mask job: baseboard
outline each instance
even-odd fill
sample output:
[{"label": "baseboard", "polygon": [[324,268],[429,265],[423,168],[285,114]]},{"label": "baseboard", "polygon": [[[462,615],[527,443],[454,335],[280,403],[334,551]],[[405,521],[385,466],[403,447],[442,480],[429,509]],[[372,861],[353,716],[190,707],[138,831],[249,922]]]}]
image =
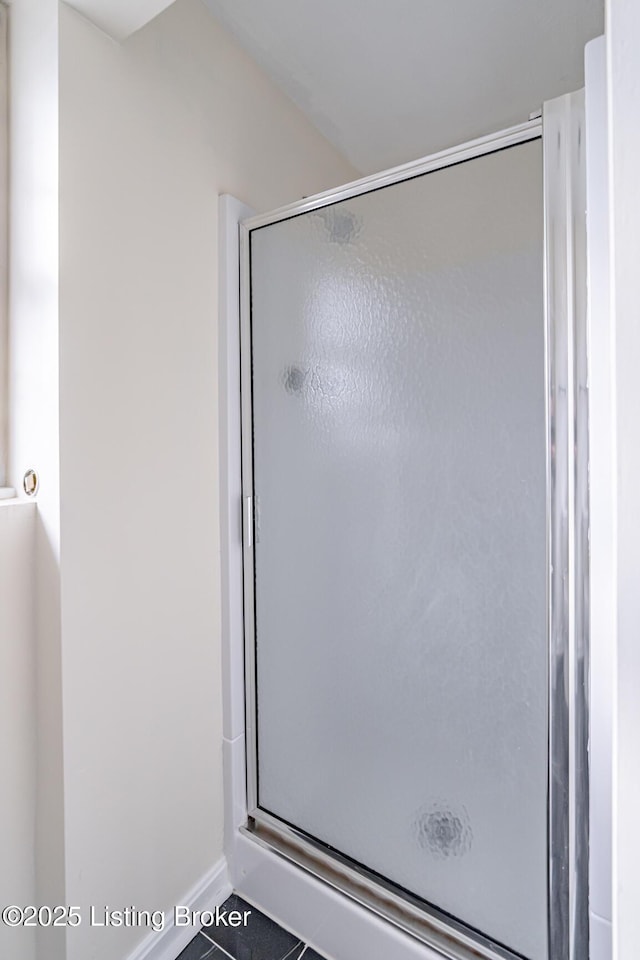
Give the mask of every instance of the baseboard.
[{"label": "baseboard", "polygon": [[[167,923],[162,931],[150,933],[125,960],[175,960],[197,933],[199,927],[189,926],[175,926],[172,915],[167,910]],[[232,889],[229,876],[226,858],[222,857],[180,900],[179,905],[187,906],[192,910],[207,910],[223,903],[230,894]]]}]

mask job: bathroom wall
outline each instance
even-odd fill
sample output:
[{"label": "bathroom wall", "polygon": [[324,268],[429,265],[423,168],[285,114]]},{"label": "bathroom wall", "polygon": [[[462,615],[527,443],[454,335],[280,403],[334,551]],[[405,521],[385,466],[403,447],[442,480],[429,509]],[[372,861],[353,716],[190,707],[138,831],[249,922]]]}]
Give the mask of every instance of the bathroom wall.
[{"label": "bathroom wall", "polygon": [[[257,210],[268,209],[354,178],[355,172],[212,19],[200,0],[178,0],[168,10],[120,46],[63,4],[60,8],[60,418],[62,514],[61,534],[65,777],[66,895],[70,903],[169,908],[212,869],[223,853],[217,429],[217,197],[231,192]],[[125,957],[146,931],[83,927],[69,934],[68,959]]]},{"label": "bathroom wall", "polygon": [[[0,901],[1,905],[33,903],[36,895],[35,857],[36,738],[35,643],[33,611],[35,504],[0,500],[0,754],[3,763],[0,785],[0,848],[2,852],[2,868],[0,872]],[[36,930],[13,930],[0,922],[0,956],[35,960]]]}]

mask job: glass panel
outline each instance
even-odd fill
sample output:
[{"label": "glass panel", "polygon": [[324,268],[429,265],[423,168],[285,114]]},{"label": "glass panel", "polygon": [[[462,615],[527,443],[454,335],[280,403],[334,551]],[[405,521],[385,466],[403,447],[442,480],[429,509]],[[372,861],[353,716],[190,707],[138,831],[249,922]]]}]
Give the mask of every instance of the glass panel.
[{"label": "glass panel", "polygon": [[537,139],[252,231],[251,239],[254,449],[256,509],[255,583],[259,805],[530,960],[547,958],[547,648],[542,156]]}]

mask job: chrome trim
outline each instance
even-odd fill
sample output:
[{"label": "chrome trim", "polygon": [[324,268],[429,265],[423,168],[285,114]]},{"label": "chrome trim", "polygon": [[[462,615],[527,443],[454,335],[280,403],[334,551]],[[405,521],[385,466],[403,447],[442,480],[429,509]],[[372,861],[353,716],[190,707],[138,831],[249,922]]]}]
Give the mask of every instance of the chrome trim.
[{"label": "chrome trim", "polygon": [[573,670],[575,687],[573,700],[574,708],[573,746],[575,751],[572,765],[573,791],[571,810],[574,821],[573,884],[571,895],[571,960],[576,960],[589,955],[589,721],[590,577],[589,544],[589,436],[587,268],[585,95],[583,91],[571,95],[571,153],[570,164],[572,187],[571,221],[570,228],[573,239],[573,301],[574,457],[574,516],[573,520],[575,639]]},{"label": "chrome trim", "polygon": [[[586,831],[587,767],[588,491],[587,492],[586,352],[583,296],[584,268],[574,265],[575,252],[582,256],[583,240],[573,240],[574,211],[581,208],[581,174],[576,180],[571,173],[578,157],[584,167],[581,93],[559,98],[544,105],[543,117],[246,220],[240,227],[241,248],[242,491],[244,498],[253,498],[250,231],[343,200],[543,136],[544,204],[545,204],[545,341],[547,379],[547,559],[548,559],[548,637],[549,637],[549,960],[586,960],[584,916],[588,916],[584,847],[575,841]],[[468,960],[470,957],[504,960],[515,955],[347,863],[347,858],[331,852],[258,807],[256,662],[255,662],[254,510],[250,520],[244,510],[245,690],[246,690],[247,810],[255,826],[246,832],[253,838],[314,873],[454,960]],[[574,340],[585,356],[574,359]],[[280,839],[265,840],[260,828]],[[574,376],[578,384],[578,399],[574,400]],[[574,607],[576,577],[580,587]],[[573,444],[577,450],[574,469]]]},{"label": "chrome trim", "polygon": [[[257,807],[258,799],[257,742],[257,698],[255,656],[255,617],[254,558],[255,530],[248,530],[248,522],[253,526],[256,512],[242,510],[243,536],[243,575],[245,666],[245,709],[247,808],[250,816]],[[240,223],[240,340],[242,435],[241,449],[242,485],[242,497],[253,501],[253,443],[251,327],[250,253],[249,229]]]},{"label": "chrome trim", "polygon": [[431,172],[542,136],[542,118],[537,118],[530,121],[434,154],[352,182],[341,187],[324,192],[244,221],[243,226],[249,231],[387,186]]},{"label": "chrome trim", "polygon": [[588,465],[586,353],[586,193],[584,162],[584,93],[580,92],[560,97],[543,105],[547,375],[547,446],[549,590],[549,957],[553,960],[584,960],[588,955]]},{"label": "chrome trim", "polygon": [[547,343],[547,492],[548,523],[547,538],[548,561],[549,717],[549,833],[548,839],[549,903],[549,955],[560,960],[568,960],[568,865],[569,861],[568,784],[569,758],[569,699],[566,653],[569,645],[568,466],[568,310],[566,281],[568,260],[566,228],[566,160],[564,146],[564,98],[544,105],[543,159],[545,219],[545,328]]}]

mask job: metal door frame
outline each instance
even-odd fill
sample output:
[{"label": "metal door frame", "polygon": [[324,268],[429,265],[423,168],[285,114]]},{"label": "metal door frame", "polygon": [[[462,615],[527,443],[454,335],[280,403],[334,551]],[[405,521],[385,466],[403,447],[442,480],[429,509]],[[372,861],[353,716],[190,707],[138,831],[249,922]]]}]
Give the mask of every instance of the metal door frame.
[{"label": "metal door frame", "polygon": [[545,360],[546,396],[548,716],[549,746],[548,791],[548,920],[550,960],[584,960],[588,955],[588,642],[589,627],[587,349],[586,338],[586,219],[584,91],[546,102],[542,117],[252,218],[240,224],[240,268],[243,543],[247,797],[248,822],[243,831],[396,924],[452,960],[514,960],[517,955],[338,854],[258,807],[255,634],[251,316],[251,233],[261,227],[540,137],[543,145],[545,249]]}]

